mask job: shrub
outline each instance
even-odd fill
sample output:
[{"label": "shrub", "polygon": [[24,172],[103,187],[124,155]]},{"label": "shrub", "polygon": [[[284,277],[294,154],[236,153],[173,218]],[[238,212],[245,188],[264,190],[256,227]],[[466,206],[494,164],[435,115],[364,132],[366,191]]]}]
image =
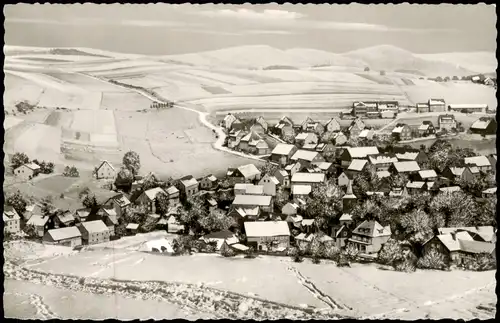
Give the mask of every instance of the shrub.
[{"label": "shrub", "polygon": [[346,260],[350,261],[354,261],[358,258],[359,252],[355,247],[349,244],[343,251],[342,249],[341,255],[345,257]]},{"label": "shrub", "polygon": [[393,265],[395,262],[400,261],[403,259],[402,251],[400,246],[398,242],[395,240],[391,238],[385,243],[384,244],[378,254],[378,259],[380,263],[388,265]]},{"label": "shrub", "polygon": [[433,248],[417,261],[417,267],[420,268],[425,269],[429,269],[444,270],[448,268],[448,262],[444,255],[442,254],[434,248]]},{"label": "shrub", "polygon": [[227,243],[223,243],[221,247],[220,252],[223,257],[234,257],[236,254],[234,250],[230,247],[229,246]]},{"label": "shrub", "polygon": [[299,263],[303,262],[303,256],[301,254],[297,254],[292,257],[292,258],[294,262]]},{"label": "shrub", "polygon": [[320,258],[318,256],[314,256],[312,259],[312,262],[315,264],[320,264],[321,262]]},{"label": "shrub", "polygon": [[79,177],[79,173],[77,168],[74,166],[66,166],[63,173],[63,176],[70,177]]},{"label": "shrub", "polygon": [[336,261],[338,261],[340,254],[340,249],[336,246],[332,244],[328,244],[330,245],[326,245],[324,251],[324,257],[331,260]]},{"label": "shrub", "polygon": [[477,271],[483,271],[492,270],[496,269],[496,262],[494,258],[490,254],[484,253],[485,254],[480,254],[465,258],[464,259],[460,266],[461,267],[466,270]]}]

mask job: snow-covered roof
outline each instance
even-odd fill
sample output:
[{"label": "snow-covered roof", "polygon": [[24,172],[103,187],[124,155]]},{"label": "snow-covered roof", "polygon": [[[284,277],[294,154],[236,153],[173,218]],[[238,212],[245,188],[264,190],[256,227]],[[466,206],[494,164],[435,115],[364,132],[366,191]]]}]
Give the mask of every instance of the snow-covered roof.
[{"label": "snow-covered roof", "polygon": [[193,177],[189,177],[191,178],[181,179],[180,181],[184,187],[189,187],[198,185],[198,181]]},{"label": "snow-covered roof", "polygon": [[472,124],[470,128],[473,129],[478,129],[482,130],[486,129],[491,121],[490,119],[479,119]]},{"label": "snow-covered roof", "polygon": [[419,189],[423,188],[423,187],[425,183],[424,181],[416,181],[412,182],[408,182],[406,186],[408,188],[414,188]]},{"label": "snow-covered roof", "polygon": [[479,167],[486,166],[491,166],[491,164],[486,156],[476,156],[472,157],[468,157],[464,158],[464,160],[465,164],[470,165],[474,165]]},{"label": "snow-covered roof", "polygon": [[40,226],[45,226],[47,223],[49,219],[49,217],[36,214],[33,214],[30,218],[27,223],[27,225]]},{"label": "snow-covered roof", "polygon": [[363,159],[352,159],[352,160],[348,168],[348,170],[357,171],[362,171],[365,166],[368,162],[367,160]]},{"label": "snow-covered roof", "polygon": [[484,194],[496,194],[497,188],[495,187],[491,188],[489,188],[481,192]]},{"label": "snow-covered roof", "polygon": [[419,152],[407,152],[403,153],[397,153],[395,154],[397,159],[400,160],[415,160],[418,156]]},{"label": "snow-covered roof", "polygon": [[433,170],[420,170],[419,173],[420,177],[423,179],[437,177],[437,175],[435,171]]},{"label": "snow-covered roof", "polygon": [[298,182],[315,183],[319,183],[324,182],[325,178],[325,174],[321,173],[306,173],[296,172],[292,177],[291,182]]},{"label": "snow-covered roof", "polygon": [[292,194],[295,195],[306,195],[312,192],[312,187],[309,185],[293,185],[292,190]]},{"label": "snow-covered roof", "polygon": [[254,164],[248,164],[246,165],[245,165],[238,167],[238,169],[245,178],[249,178],[258,175],[262,174]]},{"label": "snow-covered roof", "polygon": [[133,223],[129,223],[126,227],[126,229],[135,230],[137,230],[139,226],[139,224]]},{"label": "snow-covered roof", "polygon": [[236,195],[232,205],[234,205],[265,206],[269,206],[271,203],[272,198],[271,196],[259,195]]},{"label": "snow-covered roof", "polygon": [[11,206],[4,205],[3,218],[3,220],[6,221],[16,219],[20,219],[20,218],[16,210]]},{"label": "snow-covered roof", "polygon": [[403,131],[404,127],[405,126],[398,126],[394,128],[392,132],[393,133],[401,133]]},{"label": "snow-covered roof", "polygon": [[419,171],[420,169],[420,167],[416,161],[404,161],[400,162],[396,162],[393,164],[396,169],[398,173],[411,172]]},{"label": "snow-covered roof", "polygon": [[265,237],[280,236],[290,236],[289,228],[287,222],[283,221],[259,221],[257,222],[245,222],[244,225],[247,238],[248,237],[262,237],[267,236]]},{"label": "snow-covered roof", "polygon": [[279,143],[281,144],[275,145],[277,146],[273,149],[272,154],[279,155],[289,155],[291,151],[295,148],[295,146],[290,144],[285,144]]},{"label": "snow-covered roof", "polygon": [[310,136],[315,136],[315,134],[313,133],[300,133],[294,138],[297,140],[304,140],[308,138]]},{"label": "snow-covered roof", "polygon": [[399,160],[395,157],[393,157],[385,155],[381,155],[377,156],[369,156],[368,159],[372,164],[376,165],[380,164],[393,163],[398,161]]},{"label": "snow-covered roof", "polygon": [[450,187],[443,187],[439,189],[442,192],[447,193],[451,193],[461,191],[461,190],[460,186],[452,186]]},{"label": "snow-covered roof", "polygon": [[73,227],[70,227],[55,229],[48,230],[48,233],[54,241],[58,241],[72,238],[81,237],[81,234],[77,227],[71,226]]},{"label": "snow-covered roof", "polygon": [[300,159],[308,161],[313,161],[313,160],[318,154],[318,152],[314,151],[302,150],[298,150],[291,158],[292,160],[296,160]]},{"label": "snow-covered roof", "polygon": [[355,232],[360,234],[365,235],[372,237],[390,236],[391,235],[391,231],[389,226],[383,227],[381,224],[374,220],[364,220],[357,228],[356,226]]},{"label": "snow-covered roof", "polygon": [[108,229],[104,222],[101,220],[94,220],[96,221],[82,222],[81,224],[89,233],[93,233],[102,232],[108,231]]},{"label": "snow-covered roof", "polygon": [[378,148],[374,146],[369,146],[371,147],[348,147],[347,150],[348,151],[351,158],[367,158],[367,156],[372,155],[376,155],[380,154]]}]

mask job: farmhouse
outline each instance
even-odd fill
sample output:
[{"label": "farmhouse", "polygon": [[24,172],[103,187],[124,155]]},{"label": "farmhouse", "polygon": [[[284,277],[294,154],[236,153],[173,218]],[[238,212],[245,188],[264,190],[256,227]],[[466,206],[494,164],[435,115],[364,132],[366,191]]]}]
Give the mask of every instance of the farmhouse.
[{"label": "farmhouse", "polygon": [[212,190],[216,188],[218,184],[218,180],[214,175],[210,174],[210,175],[203,177],[200,181],[200,185],[201,189],[206,190]]},{"label": "farmhouse", "polygon": [[358,174],[364,170],[366,165],[367,165],[368,161],[364,159],[353,159],[351,162],[351,163],[347,169],[348,174],[349,172],[353,174]]},{"label": "farmhouse", "polygon": [[230,211],[227,216],[233,218],[238,228],[243,228],[243,223],[247,221],[257,221],[261,215],[261,211],[259,207],[249,207],[247,208],[235,208]]},{"label": "farmhouse", "polygon": [[430,112],[430,107],[428,103],[417,103],[416,106],[417,113],[425,113]]},{"label": "farmhouse", "polygon": [[371,147],[349,147],[344,150],[340,157],[342,166],[344,167],[348,167],[353,159],[368,159],[369,156],[374,156],[379,154],[378,148],[374,146],[369,146]]},{"label": "farmhouse", "polygon": [[261,126],[264,130],[264,132],[267,132],[268,130],[268,124],[266,120],[265,120],[263,116],[259,116],[256,120],[255,122]]},{"label": "farmhouse", "polygon": [[304,173],[297,172],[299,173],[296,173],[292,176],[291,181],[292,187],[296,185],[308,185],[315,186],[321,184],[326,183],[326,178],[325,174],[321,173],[308,173],[302,172]]},{"label": "farmhouse", "polygon": [[312,164],[317,164],[325,161],[325,160],[322,155],[315,151],[299,150],[291,157],[291,160],[295,162],[299,162],[302,166],[307,167],[308,167]]},{"label": "farmhouse", "polygon": [[418,172],[419,176],[419,180],[420,179],[423,181],[433,181],[437,180],[437,175],[435,171],[431,169],[432,170],[421,170]]},{"label": "farmhouse", "polygon": [[4,205],[3,213],[4,231],[4,232],[15,233],[19,233],[21,229],[20,226],[20,217],[16,210],[11,206]]},{"label": "farmhouse", "polygon": [[26,225],[29,226],[33,226],[38,237],[43,237],[45,233],[48,229],[48,222],[49,218],[50,217],[37,214],[33,214],[30,218]]},{"label": "farmhouse", "polygon": [[253,131],[252,131],[247,134],[241,138],[239,143],[238,148],[239,149],[244,152],[250,152],[251,150],[251,146],[255,147],[256,143],[261,140],[262,140],[262,136],[257,133]]},{"label": "farmhouse", "polygon": [[336,149],[334,145],[333,144],[329,142],[330,143],[319,143],[315,148],[316,151],[324,155],[330,155],[334,153]]},{"label": "farmhouse", "polygon": [[373,117],[375,114],[375,118],[378,114],[378,106],[377,102],[365,101],[364,102],[360,101],[357,101],[353,103],[353,113],[355,117]]},{"label": "farmhouse", "polygon": [[266,130],[263,125],[255,121],[254,122],[250,127],[248,131],[256,133],[260,135],[264,135],[266,131]]},{"label": "farmhouse", "polygon": [[296,163],[289,165],[288,164],[285,168],[285,172],[286,171],[292,176],[296,173],[304,169],[305,168],[300,162],[296,162]]},{"label": "farmhouse", "polygon": [[283,138],[294,135],[294,125],[292,121],[288,118],[284,117],[273,127],[272,132],[282,137]]},{"label": "farmhouse", "polygon": [[415,194],[425,189],[425,181],[412,181],[414,182],[409,181],[406,185],[407,191],[410,194]]},{"label": "farmhouse", "polygon": [[309,132],[317,133],[321,135],[324,131],[324,127],[321,123],[314,121],[309,117],[307,117],[305,121],[301,124],[301,127],[302,131]]},{"label": "farmhouse", "polygon": [[64,211],[62,212],[57,212],[55,216],[54,217],[54,223],[56,228],[63,227],[67,227],[71,226],[75,223],[75,219],[71,211]]},{"label": "farmhouse", "polygon": [[312,189],[311,185],[296,185],[292,186],[292,195],[294,200],[296,201],[299,199],[304,199],[311,193]]},{"label": "farmhouse", "polygon": [[[115,236],[115,226],[118,225],[118,219],[117,214],[115,210],[112,206],[110,207],[102,206],[99,210],[97,214],[100,216],[100,220],[104,222],[107,227],[109,231],[111,236]],[[89,218],[90,221],[93,218]]]},{"label": "farmhouse", "polygon": [[398,161],[397,157],[392,157],[388,155],[380,155],[376,156],[374,155],[368,157],[368,161],[375,167],[376,171],[381,171],[388,170],[389,168],[393,163]]},{"label": "farmhouse", "polygon": [[276,194],[276,188],[280,183],[278,179],[274,176],[272,176],[268,174],[267,174],[259,181],[259,185],[263,186],[263,191],[265,195],[275,196]]},{"label": "farmhouse", "polygon": [[395,128],[392,131],[392,137],[399,141],[410,140],[412,137],[412,132],[410,127],[406,124],[397,124]]},{"label": "farmhouse", "polygon": [[69,227],[57,229],[48,230],[48,231],[43,237],[43,242],[47,244],[54,244],[72,247],[74,247],[82,245],[82,235],[78,228],[73,226],[74,227]]},{"label": "farmhouse", "polygon": [[461,180],[465,181],[466,182],[471,182],[474,178],[474,176],[467,167],[451,167],[447,166],[443,171],[441,175],[446,178],[452,181],[457,182]]},{"label": "farmhouse", "polygon": [[478,134],[483,136],[490,135],[495,135],[496,133],[497,127],[497,123],[495,119],[493,118],[486,117],[482,117],[476,121],[471,125],[470,130],[473,134]]},{"label": "farmhouse", "polygon": [[419,135],[422,136],[427,136],[435,134],[435,129],[431,121],[423,121],[421,125],[419,126],[418,131]]},{"label": "farmhouse", "polygon": [[281,211],[282,213],[283,214],[287,216],[292,216],[297,215],[297,212],[299,208],[298,204],[290,202],[288,202],[283,206]]},{"label": "farmhouse", "polygon": [[335,117],[336,118],[332,118],[326,123],[325,127],[325,131],[328,132],[336,132],[341,130],[340,124],[339,121],[340,121],[339,119]]},{"label": "farmhouse", "polygon": [[290,232],[286,221],[264,221],[262,222],[245,222],[244,225],[248,243],[250,245],[256,247],[256,250],[263,251],[281,251],[287,249],[290,244]]},{"label": "farmhouse", "polygon": [[336,170],[333,164],[334,163],[324,162],[317,164],[317,166],[319,170],[319,172],[329,175],[335,174],[336,172]]},{"label": "farmhouse", "polygon": [[295,144],[301,147],[307,144],[317,144],[318,142],[318,137],[315,133],[309,132],[305,132],[303,133],[299,133],[295,138]]},{"label": "farmhouse", "polygon": [[449,112],[450,111],[466,113],[475,113],[473,112],[485,113],[488,109],[488,105],[486,104],[452,104],[448,105],[448,107]]},{"label": "farmhouse", "polygon": [[146,210],[146,212],[151,213],[156,213],[156,199],[159,193],[160,194],[165,194],[167,197],[168,195],[162,188],[158,187],[157,188],[153,188],[148,190],[144,192],[137,198],[136,202],[138,205],[142,205]]},{"label": "farmhouse", "polygon": [[31,217],[32,215],[37,214],[42,214],[42,209],[40,205],[36,203],[29,205],[26,206],[26,210],[22,215],[23,219],[26,221],[28,221]]},{"label": "farmhouse", "polygon": [[18,177],[24,180],[29,180],[38,175],[40,171],[40,166],[34,163],[29,163],[22,165],[15,169],[14,170],[14,174]]},{"label": "farmhouse", "polygon": [[[352,124],[348,127],[347,132],[349,133],[349,137],[352,138],[358,138],[360,133],[366,127],[364,122],[361,119],[357,118],[351,123]],[[337,145],[339,144],[337,143],[336,143]]]},{"label": "farmhouse", "polygon": [[192,176],[190,175],[186,175],[188,176],[182,177],[179,181],[179,187],[181,194],[188,198],[198,193],[199,191],[199,184],[197,180]]},{"label": "farmhouse", "polygon": [[290,160],[293,155],[297,151],[297,147],[295,145],[287,144],[281,144],[281,143],[277,145],[276,146],[271,153],[271,155],[270,160],[279,164],[283,166],[289,164]]},{"label": "farmhouse", "polygon": [[348,239],[349,243],[362,253],[370,254],[379,252],[383,245],[390,238],[391,234],[390,226],[384,227],[374,220],[369,221],[365,220],[357,227],[353,231],[350,239]]},{"label": "farmhouse", "polygon": [[490,170],[491,170],[492,166],[489,160],[486,156],[475,156],[473,157],[468,157],[464,158],[464,161],[465,165],[478,167],[477,168],[481,171],[486,172]]},{"label": "farmhouse", "polygon": [[428,254],[431,250],[435,250],[445,256],[446,260],[454,264],[462,264],[466,259],[478,254],[487,254],[493,256],[495,259],[495,244],[489,242],[475,241],[467,231],[461,231],[445,234],[440,234],[435,236],[423,244],[423,254]]},{"label": "farmhouse", "polygon": [[224,128],[227,130],[231,129],[232,123],[238,119],[233,115],[230,113],[229,113],[224,117],[223,124]]},{"label": "farmhouse", "polygon": [[402,161],[400,162],[396,162],[390,167],[390,171],[396,174],[408,174],[417,173],[421,169],[416,161]]},{"label": "farmhouse", "polygon": [[448,234],[461,232],[465,231],[471,236],[473,240],[487,242],[496,243],[496,234],[495,230],[497,230],[492,226],[475,226],[473,227],[458,227],[438,228],[438,234]]},{"label": "farmhouse", "polygon": [[445,112],[446,106],[445,100],[443,99],[429,99],[428,102],[430,112]]},{"label": "farmhouse", "polygon": [[228,136],[228,147],[232,149],[235,149],[239,145],[241,140],[246,134],[242,131],[231,131]]},{"label": "farmhouse", "polygon": [[170,205],[175,205],[179,203],[180,203],[180,193],[178,189],[174,186],[169,186],[171,187],[167,188],[166,193],[167,193]]},{"label": "farmhouse", "polygon": [[75,218],[77,222],[86,222],[91,212],[91,209],[89,208],[83,208],[81,209],[77,209],[75,212]]},{"label": "farmhouse", "polygon": [[261,173],[254,164],[248,164],[239,167],[235,169],[230,168],[227,173],[228,180],[234,185],[236,183],[247,183],[256,180],[260,180]]},{"label": "farmhouse", "polygon": [[289,187],[290,185],[290,177],[287,171],[285,170],[279,169],[275,171],[274,176],[279,182],[283,187]]},{"label": "farmhouse", "polygon": [[264,186],[260,185],[256,185],[248,183],[239,183],[234,186],[234,191],[235,195],[264,195]]},{"label": "farmhouse", "polygon": [[80,231],[83,242],[89,245],[102,243],[105,242],[109,242],[110,238],[110,232],[104,222],[100,220],[96,220],[94,221],[82,222],[79,226]]},{"label": "farmhouse", "polygon": [[457,127],[457,123],[455,119],[454,115],[448,114],[444,114],[446,115],[439,115],[438,118],[438,125],[440,129],[445,129],[449,131],[452,129],[456,129]]},{"label": "farmhouse", "polygon": [[126,209],[130,207],[131,203],[128,199],[124,194],[118,194],[108,199],[103,205],[107,206],[111,205],[114,209],[118,218],[119,218],[125,213]]},{"label": "farmhouse", "polygon": [[273,208],[273,200],[272,196],[252,195],[235,195],[235,199],[233,200],[232,207],[235,208],[250,208],[259,207],[262,211],[267,212],[272,212]]},{"label": "farmhouse", "polygon": [[351,172],[342,172],[337,179],[337,185],[341,187],[347,187],[350,181],[353,180],[353,173]]},{"label": "farmhouse", "polygon": [[95,172],[97,180],[98,179],[114,179],[116,175],[116,171],[112,165],[107,161],[102,161],[100,165],[97,168]]}]

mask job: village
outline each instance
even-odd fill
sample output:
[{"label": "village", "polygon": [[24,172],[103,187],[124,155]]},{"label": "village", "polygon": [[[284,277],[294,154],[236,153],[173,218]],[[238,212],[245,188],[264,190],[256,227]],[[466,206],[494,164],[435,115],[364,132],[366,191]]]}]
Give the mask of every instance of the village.
[{"label": "village", "polygon": [[[247,257],[255,257],[259,254],[290,256],[299,263],[307,256],[319,264],[323,258],[335,260],[339,266],[355,261],[376,261],[392,266],[397,270],[412,271],[416,268],[441,269],[456,267],[472,270],[485,270],[496,268],[495,247],[496,225],[496,154],[478,155],[471,149],[454,147],[444,138],[438,139],[429,149],[422,145],[419,149],[396,144],[417,137],[465,131],[452,114],[447,114],[444,100],[430,99],[428,103],[416,105],[417,112],[445,112],[438,116],[438,125],[425,120],[416,128],[398,122],[388,136],[365,125],[363,119],[371,114],[398,110],[398,102],[354,102],[350,114],[355,118],[348,127],[341,127],[337,117],[323,123],[308,118],[298,125],[285,115],[276,125],[269,125],[263,117],[243,120],[229,113],[220,124],[226,133],[225,143],[230,149],[257,156],[267,161],[264,166],[247,165],[228,169],[225,177],[218,178],[211,174],[198,178],[188,175],[178,179],[161,180],[153,173],[140,175],[140,155],[131,151],[124,155],[122,168],[118,170],[107,161],[102,161],[94,170],[93,177],[103,185],[98,194],[85,187],[79,194],[82,207],[77,209],[61,209],[54,206],[49,198],[36,201],[17,192],[7,196],[3,214],[7,239],[22,238],[76,248],[102,243],[141,233],[162,230],[176,236],[171,246],[167,241],[149,251],[179,255],[188,252],[218,252],[228,258],[242,253]],[[17,153],[11,160],[14,177],[30,182],[41,174],[53,172],[54,164],[30,160],[25,154]],[[481,117],[466,131],[483,137],[496,134],[495,118]],[[62,176],[79,177],[78,169],[67,166]],[[450,105],[448,110],[459,109]]]}]

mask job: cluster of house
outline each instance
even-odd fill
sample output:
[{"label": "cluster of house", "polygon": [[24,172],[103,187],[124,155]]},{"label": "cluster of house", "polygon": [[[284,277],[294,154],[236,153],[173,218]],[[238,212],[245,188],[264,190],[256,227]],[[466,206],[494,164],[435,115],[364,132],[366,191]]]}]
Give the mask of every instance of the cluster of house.
[{"label": "cluster of house", "polygon": [[357,118],[395,118],[397,115],[399,109],[399,105],[398,101],[357,101],[353,102],[352,109],[346,112],[351,115]]},{"label": "cluster of house", "polygon": [[415,107],[417,113],[438,112],[450,112],[473,113],[485,113],[489,111],[489,108],[487,104],[450,104],[446,105],[445,99],[434,99],[430,98],[427,102],[421,103],[417,103]]},{"label": "cluster of house", "polygon": [[[458,124],[454,115],[452,114],[444,114],[438,116],[438,124],[436,128],[433,124],[431,120],[424,120],[419,126],[413,127],[403,123],[398,123],[393,129],[391,134],[393,138],[399,141],[412,140],[416,135],[423,137],[433,135],[440,130],[445,129],[450,132],[454,129],[458,129]],[[489,135],[495,135],[496,133],[497,123],[495,118],[487,117],[481,117],[470,126],[470,131],[472,134],[476,134],[484,136]]]}]

